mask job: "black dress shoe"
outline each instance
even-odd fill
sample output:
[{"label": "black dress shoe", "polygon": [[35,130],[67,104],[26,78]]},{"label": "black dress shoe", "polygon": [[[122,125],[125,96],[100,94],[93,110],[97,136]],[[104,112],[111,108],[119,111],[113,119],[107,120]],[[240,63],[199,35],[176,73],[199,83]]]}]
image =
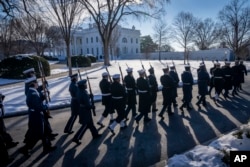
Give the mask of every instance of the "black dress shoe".
[{"label": "black dress shoe", "polygon": [[165,117],[161,114],[157,115],[160,117],[161,117],[162,121],[164,118]]},{"label": "black dress shoe", "polygon": [[183,111],[183,107],[182,105],[179,109],[182,111]]},{"label": "black dress shoe", "polygon": [[177,103],[172,105],[175,107],[179,106],[178,105]]},{"label": "black dress shoe", "polygon": [[127,125],[126,125],[122,127],[120,127],[120,130],[123,130],[127,128]]},{"label": "black dress shoe", "polygon": [[104,127],[104,125],[102,123],[98,122],[97,123],[98,125],[102,127]]},{"label": "black dress shoe", "polygon": [[78,145],[82,144],[81,143],[79,140],[75,139],[73,139],[72,142],[74,142]]},{"label": "black dress shoe", "polygon": [[43,149],[43,153],[48,153],[53,151],[58,147],[56,146],[48,146],[50,147],[46,147]]},{"label": "black dress shoe", "polygon": [[169,117],[170,115],[174,115],[174,113],[172,112],[168,112]]},{"label": "black dress shoe", "polygon": [[93,138],[94,139],[100,138],[102,135],[100,134],[96,134],[98,135],[94,135]]},{"label": "black dress shoe", "polygon": [[58,136],[58,133],[52,133],[48,135],[50,136],[48,137],[53,137],[51,138]]},{"label": "black dress shoe", "polygon": [[28,149],[24,146],[25,147],[20,148],[19,151],[21,153],[25,156],[30,156],[31,155]]},{"label": "black dress shoe", "polygon": [[109,127],[108,128],[113,135],[115,135],[115,134],[114,130]]},{"label": "black dress shoe", "polygon": [[7,149],[12,148],[18,145],[20,143],[18,142],[9,142],[11,143],[7,143],[6,146]]},{"label": "black dress shoe", "polygon": [[144,119],[145,124],[146,123],[152,120],[149,118],[145,118],[147,119]]},{"label": "black dress shoe", "polygon": [[159,110],[157,109],[152,109],[152,112],[157,112]]},{"label": "black dress shoe", "polygon": [[74,133],[74,131],[64,131],[64,133],[70,134]]},{"label": "black dress shoe", "polygon": [[3,163],[4,166],[6,166],[14,161],[14,158],[10,157],[9,158],[4,160]]}]

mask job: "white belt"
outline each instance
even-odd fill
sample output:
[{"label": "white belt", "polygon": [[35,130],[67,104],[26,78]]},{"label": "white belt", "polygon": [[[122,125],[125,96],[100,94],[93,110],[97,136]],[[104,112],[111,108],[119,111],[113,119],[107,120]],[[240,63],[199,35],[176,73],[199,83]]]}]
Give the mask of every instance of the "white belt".
[{"label": "white belt", "polygon": [[139,93],[147,93],[149,91],[145,90],[138,90]]},{"label": "white belt", "polygon": [[112,94],[110,93],[105,93],[107,94],[102,94],[102,96],[110,96]]},{"label": "white belt", "polygon": [[224,77],[215,77],[213,78],[221,79]]},{"label": "white belt", "polygon": [[230,77],[232,75],[225,75],[226,77]]},{"label": "white belt", "polygon": [[190,83],[182,83],[185,85],[190,85]]},{"label": "white belt", "polygon": [[127,90],[133,90],[133,88],[127,88]]},{"label": "white belt", "polygon": [[118,97],[116,97],[112,96],[113,99],[122,99],[123,97],[122,96]]}]

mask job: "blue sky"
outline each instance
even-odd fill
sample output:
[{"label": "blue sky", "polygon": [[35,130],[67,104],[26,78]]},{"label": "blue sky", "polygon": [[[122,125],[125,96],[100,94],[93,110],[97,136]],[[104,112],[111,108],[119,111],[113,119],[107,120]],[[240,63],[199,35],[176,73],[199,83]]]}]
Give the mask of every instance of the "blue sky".
[{"label": "blue sky", "polygon": [[[167,12],[167,13],[164,17],[167,23],[167,24],[171,25],[172,21],[176,16],[178,13],[182,11],[187,12],[191,12],[195,17],[202,18],[211,18],[216,21],[218,13],[224,6],[230,2],[229,0],[171,0],[171,1],[165,8]],[[153,34],[153,30],[152,28],[154,24],[155,20],[151,19],[146,21],[140,22],[136,20],[130,20],[124,23],[123,22],[123,26],[128,27],[128,28],[133,26],[134,24],[136,28],[137,29],[141,30],[141,34],[144,35],[149,35]]]},{"label": "blue sky", "polygon": [[[230,0],[170,0],[172,1],[168,4],[167,4],[165,8],[167,13],[164,17],[168,25],[172,25],[172,22],[179,12],[183,11],[192,13],[194,16],[203,19],[207,18],[211,18],[215,21],[217,21],[217,18],[219,11],[223,9],[226,5],[230,3]],[[153,37],[154,31],[152,27],[154,26],[155,22],[156,21],[152,19],[148,19],[147,21],[140,22],[136,20],[135,20],[130,19],[121,25],[127,28],[131,28],[134,24],[136,29],[140,30],[142,36],[147,35],[151,35],[151,37]],[[183,49],[178,47],[176,44],[171,44],[175,49],[177,51],[182,51]],[[248,0],[248,4],[250,5],[250,0]]]}]

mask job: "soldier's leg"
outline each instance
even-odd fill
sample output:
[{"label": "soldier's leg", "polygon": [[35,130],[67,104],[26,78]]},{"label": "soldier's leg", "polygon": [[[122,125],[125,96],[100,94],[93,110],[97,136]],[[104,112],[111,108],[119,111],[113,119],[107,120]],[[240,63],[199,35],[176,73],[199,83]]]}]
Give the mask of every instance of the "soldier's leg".
[{"label": "soldier's leg", "polygon": [[74,131],[72,131],[73,126],[75,121],[77,117],[77,115],[71,115],[71,116],[68,121],[64,129],[64,133],[72,134]]},{"label": "soldier's leg", "polygon": [[72,141],[79,145],[80,144],[82,143],[78,140],[81,140],[83,136],[87,129],[87,125],[86,124],[82,124],[82,125],[73,138]]},{"label": "soldier's leg", "polygon": [[10,163],[13,159],[10,159],[9,156],[5,143],[3,138],[1,134],[0,137],[0,158],[1,156],[0,161],[0,166],[4,166]]}]

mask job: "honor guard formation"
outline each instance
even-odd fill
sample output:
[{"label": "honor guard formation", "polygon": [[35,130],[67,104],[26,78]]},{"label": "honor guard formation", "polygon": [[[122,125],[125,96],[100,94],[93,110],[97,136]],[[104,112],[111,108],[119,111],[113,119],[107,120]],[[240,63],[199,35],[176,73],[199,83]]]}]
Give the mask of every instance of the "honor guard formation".
[{"label": "honor guard formation", "polygon": [[[179,109],[183,112],[185,108],[187,111],[192,110],[191,101],[193,97],[192,91],[194,82],[190,65],[186,65],[184,70],[179,76],[174,63],[172,60],[172,65],[163,68],[163,73],[160,77],[161,92],[163,97],[162,108],[158,109],[156,104],[159,85],[156,79],[154,69],[150,63],[150,69],[146,70],[142,64],[142,69],[137,71],[139,78],[133,77],[133,69],[128,66],[126,70],[127,74],[124,78],[119,64],[120,73],[110,75],[107,67],[105,72],[102,73],[102,79],[99,83],[99,87],[102,94],[102,104],[104,108],[102,113],[96,124],[102,128],[106,126],[114,136],[118,123],[121,131],[127,128],[128,116],[131,110],[132,118],[139,127],[142,117],[144,123],[149,123],[151,120],[148,113],[160,111],[158,115],[163,122],[166,111],[169,117],[174,114],[172,109],[176,108],[180,105]],[[51,142],[58,134],[53,132],[52,128],[49,121],[51,117],[49,109],[49,103],[50,99],[48,87],[48,83],[46,80],[41,63],[39,63],[39,69],[42,85],[39,86],[37,80],[34,68],[28,69],[22,72],[27,76],[25,84],[26,103],[28,107],[28,129],[24,137],[24,145],[19,151],[26,156],[30,156],[30,151],[36,144],[40,140],[42,140],[43,151],[47,153],[56,149],[56,146],[52,146]],[[213,61],[214,67],[208,70],[203,60],[197,70],[198,82],[198,92],[196,104],[200,110],[201,106],[206,107],[206,96],[209,95],[216,104],[222,94],[225,100],[239,94],[244,82],[244,77],[247,73],[246,67],[241,60],[236,60],[231,68],[229,61],[225,60],[223,67],[218,61]],[[92,117],[95,113],[95,107],[90,82],[87,75],[87,79],[81,79],[80,71],[70,76],[69,92],[71,96],[71,105],[70,103],[71,114],[68,120],[65,124],[64,133],[69,135],[75,132],[72,128],[78,116],[81,126],[73,136],[72,141],[79,145],[83,136],[88,128],[95,140],[101,136],[98,132]],[[12,160],[8,155],[8,149],[16,146],[19,142],[14,142],[12,138],[6,130],[3,119],[4,113],[4,107],[3,103],[5,96],[0,92],[0,148],[1,156],[4,160],[3,164],[9,164]],[[177,90],[181,78],[182,84],[182,104],[177,104],[176,97],[178,97]],[[107,118],[110,119],[108,126],[103,124],[103,120]]]}]

